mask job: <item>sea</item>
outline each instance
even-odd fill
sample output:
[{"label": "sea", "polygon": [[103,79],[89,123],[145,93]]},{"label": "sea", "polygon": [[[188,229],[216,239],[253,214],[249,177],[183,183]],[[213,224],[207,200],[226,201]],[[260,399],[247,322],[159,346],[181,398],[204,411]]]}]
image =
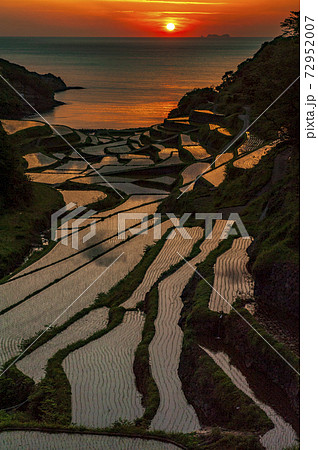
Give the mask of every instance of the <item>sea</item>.
[{"label": "sea", "polygon": [[229,70],[236,70],[238,64],[255,54],[263,42],[272,39],[268,37],[240,37],[227,39],[191,38],[137,38],[9,37],[0,37],[0,57],[24,66],[29,70],[41,73],[52,73],[62,78],[68,86],[82,86],[83,90],[69,90],[55,94],[55,99],[65,103],[42,115],[52,124],[62,124],[77,128],[114,128],[118,129],[149,126],[162,121],[171,109],[175,108],[181,97],[192,89],[219,85],[223,74]]}]

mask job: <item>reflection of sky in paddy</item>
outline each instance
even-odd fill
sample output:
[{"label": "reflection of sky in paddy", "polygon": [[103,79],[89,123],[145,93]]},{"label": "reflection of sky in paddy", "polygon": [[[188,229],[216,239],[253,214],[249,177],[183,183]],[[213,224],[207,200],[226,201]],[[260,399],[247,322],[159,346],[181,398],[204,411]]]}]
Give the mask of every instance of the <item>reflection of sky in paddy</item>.
[{"label": "reflection of sky in paddy", "polygon": [[192,181],[193,181],[202,173],[208,168],[210,167],[210,163],[194,163],[186,168],[182,173],[183,181],[184,184],[186,184]]}]

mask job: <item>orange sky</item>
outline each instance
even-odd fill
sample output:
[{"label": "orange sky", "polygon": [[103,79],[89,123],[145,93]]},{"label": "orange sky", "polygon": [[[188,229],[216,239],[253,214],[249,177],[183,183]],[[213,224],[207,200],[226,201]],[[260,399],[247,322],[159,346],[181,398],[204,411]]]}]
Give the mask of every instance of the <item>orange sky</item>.
[{"label": "orange sky", "polygon": [[[191,36],[197,36],[215,33],[219,34],[228,33],[234,36],[275,36],[280,33],[279,23],[288,15],[290,10],[299,10],[299,1],[295,0],[169,0],[123,0],[2,0],[1,4],[0,25],[0,35],[5,36],[178,36],[182,37]],[[172,22],[177,26],[173,32],[168,32],[165,27],[168,22]]]}]

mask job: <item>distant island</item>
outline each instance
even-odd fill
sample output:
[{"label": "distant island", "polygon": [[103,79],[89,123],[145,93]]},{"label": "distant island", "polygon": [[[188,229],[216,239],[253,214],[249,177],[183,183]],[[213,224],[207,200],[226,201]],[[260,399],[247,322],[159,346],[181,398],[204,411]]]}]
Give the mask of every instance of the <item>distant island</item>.
[{"label": "distant island", "polygon": [[206,36],[201,36],[202,38],[215,39],[229,39],[232,37],[228,34],[224,34],[220,35],[216,34],[209,34],[205,37]]}]

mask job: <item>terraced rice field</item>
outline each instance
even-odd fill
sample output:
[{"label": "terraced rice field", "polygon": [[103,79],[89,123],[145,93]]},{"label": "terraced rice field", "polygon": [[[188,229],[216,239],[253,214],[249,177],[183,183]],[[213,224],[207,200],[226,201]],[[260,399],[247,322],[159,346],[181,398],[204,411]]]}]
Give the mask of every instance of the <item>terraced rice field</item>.
[{"label": "terraced rice field", "polygon": [[166,121],[171,122],[185,122],[183,121],[187,122],[189,121],[189,117],[188,116],[184,116],[184,117],[171,118],[167,118]]},{"label": "terraced rice field", "polygon": [[204,149],[201,145],[187,145],[183,147],[185,148],[184,149],[190,152],[194,158],[199,160],[202,159],[210,158],[212,156],[206,151],[205,147]]},{"label": "terraced rice field", "polygon": [[223,127],[218,127],[216,128],[217,132],[218,132],[226,136],[232,136],[232,135],[228,129]]},{"label": "terraced rice field", "polygon": [[262,145],[263,141],[264,140],[260,139],[255,135],[249,132],[246,132],[246,139],[244,142],[237,150],[238,155],[255,150],[256,149]]},{"label": "terraced rice field", "polygon": [[126,182],[127,183],[122,183],[112,182],[111,184],[117,191],[121,191],[129,195],[138,194],[143,194],[147,195],[149,194],[153,195],[158,194],[166,194],[166,191],[160,189],[150,188],[138,186],[132,183]]},{"label": "terraced rice field", "polygon": [[123,323],[102,337],[71,353],[63,362],[63,367],[71,385],[72,391],[72,422],[90,427],[108,427],[117,420],[121,419],[132,421],[143,415],[144,409],[141,404],[141,396],[136,388],[133,370],[134,354],[140,341],[145,318],[140,312],[130,311],[125,314]]},{"label": "terraced rice field", "polygon": [[196,115],[201,117],[206,120],[210,118],[209,117],[211,118],[211,122],[214,118],[214,113],[212,111],[208,110],[195,110],[192,112],[196,113]]},{"label": "terraced rice field", "polygon": [[66,163],[56,168],[60,171],[75,172],[81,172],[85,170],[88,166],[87,162],[83,160],[71,160]]},{"label": "terraced rice field", "polygon": [[245,169],[249,169],[253,167],[258,164],[262,157],[265,155],[275,147],[279,141],[274,141],[273,143],[264,146],[247,155],[240,158],[235,161],[234,161],[233,165],[236,167]]},{"label": "terraced rice field", "polygon": [[37,383],[44,378],[46,366],[49,359],[54,356],[55,353],[71,344],[83,339],[86,339],[99,330],[106,329],[108,321],[108,308],[104,307],[92,311],[88,314],[74,323],[65,330],[43,345],[16,363],[17,368],[31,378]]},{"label": "terraced rice field", "polygon": [[211,171],[207,172],[203,175],[203,178],[212,184],[216,187],[220,185],[224,180],[226,175],[226,173],[225,169],[226,169],[225,165],[223,165]]},{"label": "terraced rice field", "polygon": [[261,437],[260,442],[267,450],[281,450],[290,448],[297,444],[297,436],[291,425],[284,421],[284,419],[280,416],[269,406],[258,400],[249,385],[245,377],[235,366],[231,365],[229,356],[222,352],[214,352],[203,347],[201,347],[229,377],[235,386],[247,395],[259,408],[263,410],[268,417],[273,422],[274,428],[270,430]]},{"label": "terraced rice field", "polygon": [[147,166],[152,165],[154,164],[152,160],[150,159],[138,159],[134,158],[126,165],[129,166]]},{"label": "terraced rice field", "polygon": [[[103,175],[119,173],[120,175],[121,173],[134,172],[140,169],[142,170],[146,167],[141,165],[136,165],[132,167],[130,166],[127,167],[127,164],[122,164],[117,166],[115,165],[105,166],[99,169],[98,168],[98,173]],[[95,171],[91,171],[90,173],[89,171],[89,175],[95,175],[96,173]]]},{"label": "terraced rice field", "polygon": [[27,161],[28,165],[27,169],[34,169],[32,168],[47,166],[56,162],[56,160],[42,153],[38,152],[39,153],[34,153],[25,155],[23,158]]},{"label": "terraced rice field", "polygon": [[[106,292],[130,272],[140,260],[144,252],[145,247],[152,244],[155,238],[151,229],[148,234],[136,235],[132,240],[122,243],[118,248],[112,249],[119,241],[117,236],[91,249],[73,256],[69,259],[63,260],[51,267],[44,268],[28,277],[22,277],[1,286],[2,308],[12,305],[33,293],[30,298],[7,312],[0,317],[0,325],[5,338],[3,342],[3,350],[7,358],[15,356],[17,346],[22,338],[30,338],[50,324],[73,302],[73,306],[64,313],[57,321],[57,325],[65,322],[68,318],[92,303],[99,292]],[[75,251],[61,245],[56,247],[40,262],[60,259],[64,251],[67,257]],[[104,222],[101,222],[110,235],[113,230],[108,230]],[[120,255],[125,252],[114,265],[110,266]],[[103,273],[105,274],[96,281],[96,277]],[[166,225],[162,223],[163,233],[166,229]],[[98,259],[92,261],[92,258],[99,255]],[[100,235],[96,235],[95,239],[100,239]],[[38,289],[43,289],[38,293],[34,292]],[[87,289],[94,281],[94,285]],[[109,253],[103,254],[107,249]],[[57,254],[53,252],[57,248]],[[108,268],[107,273],[103,272]]]},{"label": "terraced rice field", "polygon": [[[59,135],[65,136],[73,133],[73,129],[69,127],[62,125],[53,125],[55,130],[59,133]],[[52,130],[52,135],[55,136],[58,134],[56,132]]]},{"label": "terraced rice field", "polygon": [[116,156],[106,156],[102,158],[102,160],[98,163],[93,163],[90,165],[96,169],[100,169],[102,167],[110,165],[120,165]]},{"label": "terraced rice field", "polygon": [[162,450],[163,448],[167,450],[175,450],[179,448],[173,444],[147,439],[120,437],[114,436],[93,435],[85,434],[49,433],[30,431],[7,431],[0,433],[0,447],[7,450],[15,450],[18,448],[32,450],[40,449],[61,450],[116,450],[135,450],[139,449],[148,450]]},{"label": "terraced rice field", "polygon": [[76,204],[76,206],[84,206],[102,199],[105,199],[108,195],[98,190],[89,190],[85,191],[77,190],[60,190],[60,191],[63,196],[66,205],[72,202]]},{"label": "terraced rice field", "polygon": [[115,141],[109,144],[107,144],[107,149],[115,147],[122,146],[127,144],[127,139],[123,139],[125,140]]},{"label": "terraced rice field", "polygon": [[179,251],[184,258],[189,255],[193,246],[192,239],[185,239],[179,232],[175,233],[173,230],[174,237],[171,239],[167,239],[159,254],[148,269],[141,283],[128,300],[121,305],[125,308],[135,308],[138,302],[144,301],[146,295],[154,284],[164,272],[168,270],[172,266],[178,263],[183,258],[176,252]]},{"label": "terraced rice field", "polygon": [[0,355],[0,367],[11,358],[16,355],[19,354],[20,350],[20,346],[23,340],[23,336],[13,338],[9,338],[5,336],[1,337],[0,338],[0,346],[1,350]]},{"label": "terraced rice field", "polygon": [[28,174],[31,180],[31,181],[36,182],[48,184],[57,184],[62,183],[75,177],[77,175],[74,173],[62,173],[57,170],[53,170],[49,171],[44,171],[40,173],[32,173]]},{"label": "terraced rice field", "polygon": [[[196,180],[197,177],[199,176],[206,170],[210,167],[210,163],[195,163],[185,168],[181,174],[183,178],[183,184],[186,185]],[[192,187],[187,190],[193,190],[193,185]]]},{"label": "terraced rice field", "polygon": [[98,155],[105,155],[105,149],[106,145],[104,144],[100,144],[102,145],[97,145],[93,146],[85,147],[82,149],[81,150],[84,154],[100,156]]},{"label": "terraced rice field", "polygon": [[208,124],[209,126],[210,131],[212,131],[218,128],[220,128],[220,125],[216,124]]},{"label": "terraced rice field", "polygon": [[99,141],[98,137],[93,134],[90,134],[89,136],[91,140],[91,142],[93,145],[97,145],[99,142]]},{"label": "terraced rice field", "polygon": [[82,159],[82,157],[80,155],[80,150],[76,151],[73,151],[69,156],[69,158],[74,159]]},{"label": "terraced rice field", "polygon": [[[161,197],[165,197],[166,193],[164,196],[157,195],[153,196],[135,195],[131,196],[124,202],[114,209],[98,213],[96,217],[92,217],[98,220],[96,235],[90,239],[89,243],[82,243],[83,237],[87,230],[79,231],[80,250],[84,250],[92,245],[99,244],[104,239],[117,236],[118,228],[118,219],[117,215],[122,212],[137,213],[146,213],[150,215],[156,212],[158,205],[159,207]],[[17,280],[23,275],[57,262],[62,262],[62,260],[68,257],[73,257],[78,251],[69,246],[65,246],[58,243],[50,252],[42,258],[13,277],[12,280]],[[22,285],[10,286],[12,281],[0,286],[0,294],[2,298],[8,297],[12,297],[15,291],[22,291]],[[136,225],[136,221],[126,220],[127,228]],[[26,291],[22,295],[26,295]],[[7,304],[11,304],[9,301]]]},{"label": "terraced rice field", "polygon": [[163,177],[151,178],[151,181],[155,182],[159,182],[164,184],[171,185],[175,180],[175,178],[168,176],[161,176]]},{"label": "terraced rice field", "polygon": [[177,154],[172,153],[172,156],[164,160],[158,164],[161,167],[172,166],[176,165],[180,165],[184,164],[181,160]]},{"label": "terraced rice field", "polygon": [[[181,382],[178,375],[178,369],[183,337],[183,333],[178,323],[183,305],[181,295],[186,285],[193,273],[193,269],[186,262],[182,267],[159,283],[159,296],[158,315],[155,321],[155,335],[149,347],[152,374],[158,387],[160,395],[160,406],[151,424],[151,429],[188,433],[200,429],[200,425],[194,409],[188,404],[183,392]],[[205,259],[210,252],[217,247],[226,222],[227,221],[216,221],[212,235],[212,239],[205,239],[200,247],[200,253],[189,262],[194,266]],[[200,239],[203,231],[195,227],[191,232],[193,238],[192,243]]]},{"label": "terraced rice field", "polygon": [[[74,130],[78,136],[79,136],[80,140],[79,142],[81,143],[85,143],[88,137],[87,135],[82,132],[78,131],[79,130]],[[94,144],[96,143],[97,145],[98,141],[97,138],[94,137],[96,136],[90,136],[92,143]]]},{"label": "terraced rice field", "polygon": [[198,145],[198,143],[192,140],[190,136],[186,134],[181,134],[180,137],[181,146],[194,146]]},{"label": "terraced rice field", "polygon": [[[1,306],[1,310],[23,299],[34,292],[44,287],[81,266],[95,257],[102,254],[111,249],[116,245],[124,243],[123,239],[118,239],[118,217],[116,214],[106,218],[111,212],[99,214],[100,220],[97,224],[97,228],[96,235],[91,238],[89,242],[82,244],[83,236],[87,233],[86,229],[78,231],[81,253],[69,246],[65,246],[59,243],[46,255],[38,261],[19,273],[10,281],[0,286]],[[132,213],[153,213],[157,209],[158,202],[128,211]],[[136,236],[137,241],[143,238],[147,241],[153,239],[153,232],[149,229],[149,235]],[[135,226],[141,221],[134,219],[126,220],[126,228]],[[122,204],[116,210],[117,213],[125,210]],[[132,202],[125,202],[133,208],[135,201],[133,198]],[[163,231],[167,226],[164,221],[163,226]],[[97,263],[96,269],[101,264]],[[25,276],[31,273],[30,277]],[[148,224],[151,225],[152,221]]]},{"label": "terraced rice field", "polygon": [[19,131],[29,128],[31,128],[39,126],[44,126],[45,124],[41,122],[35,121],[14,120],[5,120],[1,119],[1,123],[3,127],[5,132],[8,134],[13,134]]},{"label": "terraced rice field", "polygon": [[120,146],[109,146],[107,147],[107,151],[110,153],[122,154],[131,152],[131,148],[127,145],[122,145]]},{"label": "terraced rice field", "polygon": [[229,153],[224,153],[220,155],[215,158],[215,168],[216,168],[232,159],[233,157],[233,153],[227,152]]},{"label": "terraced rice field", "polygon": [[53,156],[58,159],[63,159],[66,155],[63,153],[53,153]]},{"label": "terraced rice field", "polygon": [[161,145],[161,146],[157,144],[153,146],[156,147],[159,149],[158,155],[161,160],[164,160],[168,158],[173,154],[175,155],[178,154],[178,149],[176,148],[167,148]]},{"label": "terraced rice field", "polygon": [[232,248],[220,256],[217,260],[214,268],[215,278],[209,304],[209,308],[213,311],[228,313],[230,312],[232,303],[234,302],[237,297],[249,297],[253,295],[253,281],[246,267],[248,260],[248,256],[246,251],[252,242],[250,238],[238,238],[233,241]]},{"label": "terraced rice field", "polygon": [[107,144],[113,142],[113,139],[111,138],[106,138],[100,137],[98,138],[100,142]]},{"label": "terraced rice field", "polygon": [[108,185],[107,184],[103,179],[104,178],[107,182],[112,183],[117,182],[126,183],[126,182],[130,183],[138,180],[135,178],[126,177],[114,176],[106,175],[104,174],[102,179],[99,175],[87,176],[80,176],[71,180],[77,183],[88,184],[98,184],[104,186]]},{"label": "terraced rice field", "polygon": [[150,160],[150,157],[146,155],[145,155],[130,153],[131,154],[126,154],[120,155],[120,158],[124,160],[136,159],[137,160]]},{"label": "terraced rice field", "polygon": [[141,134],[137,134],[135,135],[130,137],[130,141],[134,143],[136,143],[140,146],[142,146],[142,144],[140,140],[141,136]]}]

